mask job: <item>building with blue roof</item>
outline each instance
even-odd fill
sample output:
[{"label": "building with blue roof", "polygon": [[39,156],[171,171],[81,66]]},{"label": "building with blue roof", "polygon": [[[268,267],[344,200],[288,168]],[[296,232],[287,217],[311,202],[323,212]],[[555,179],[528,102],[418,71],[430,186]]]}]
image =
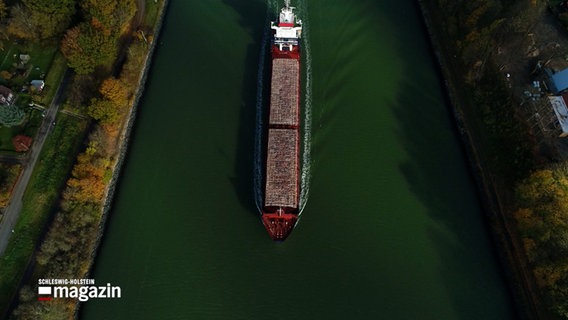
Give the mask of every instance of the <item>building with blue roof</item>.
[{"label": "building with blue roof", "polygon": [[557,72],[555,72],[545,67],[545,71],[547,76],[546,84],[551,92],[556,95],[561,93],[568,89],[568,68]]}]

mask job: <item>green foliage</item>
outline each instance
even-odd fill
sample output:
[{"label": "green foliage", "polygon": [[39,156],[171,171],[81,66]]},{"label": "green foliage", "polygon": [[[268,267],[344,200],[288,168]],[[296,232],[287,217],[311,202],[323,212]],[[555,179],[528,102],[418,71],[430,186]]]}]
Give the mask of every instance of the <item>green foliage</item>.
[{"label": "green foliage", "polygon": [[[72,171],[72,175],[63,191],[58,211],[52,224],[37,254],[37,264],[43,278],[79,278],[84,277],[91,260],[101,216],[102,200],[106,188],[105,173],[110,170],[112,161],[104,157],[109,156],[104,147],[111,137],[105,135],[97,128],[94,133],[90,135],[88,145],[85,152],[79,155]],[[73,313],[74,303],[70,301],[59,308],[52,310],[45,309],[42,304],[33,299],[23,299],[13,314],[17,318],[25,317],[35,312],[41,315],[41,319],[48,319],[50,315],[55,319],[69,318],[69,315]],[[22,297],[29,294],[28,289],[24,287],[21,292]]]},{"label": "green foliage", "polygon": [[31,16],[26,8],[19,4],[17,4],[11,7],[10,16],[11,17],[8,23],[7,30],[8,33],[13,36],[24,39],[33,39],[35,35],[35,31]]},{"label": "green foliage", "polygon": [[0,0],[0,21],[4,21],[5,17],[6,19],[7,11],[7,7],[4,0]]},{"label": "green foliage", "polygon": [[70,302],[59,299],[54,300],[47,303],[43,303],[34,298],[33,300],[20,304],[13,314],[15,319],[29,320],[38,319],[38,315],[41,315],[41,320],[54,320],[69,319],[70,310],[72,306]]},{"label": "green foliage", "polygon": [[119,34],[124,31],[130,21],[134,16],[136,12],[136,5],[134,0],[86,0],[81,2],[81,7],[87,18],[92,24],[101,28],[106,35]]},{"label": "green foliage", "polygon": [[22,0],[25,6],[28,10],[38,39],[45,39],[60,35],[62,32],[66,30],[75,12],[75,0]]},{"label": "green foliage", "polygon": [[136,13],[136,6],[134,0],[86,0],[81,2],[81,8],[86,20],[81,23],[77,26],[68,30],[61,44],[61,49],[68,61],[69,66],[74,69],[77,74],[88,74],[93,72],[97,66],[101,66],[110,67],[116,57],[118,38],[128,29],[129,23]]},{"label": "green foliage", "polygon": [[68,88],[67,97],[67,101],[71,107],[77,108],[82,105],[89,102],[90,100],[96,92],[97,87],[97,83],[92,75],[85,75],[75,74],[69,87]]},{"label": "green foliage", "polygon": [[490,1],[478,0],[459,2],[448,0],[437,0],[439,7],[444,9],[441,15],[447,18],[444,24],[449,34],[457,44],[457,48],[461,55],[465,64],[471,64],[476,62],[476,60],[483,59],[492,46],[494,41],[492,37],[495,31],[502,21],[498,14],[502,11],[502,6],[500,1]]},{"label": "green foliage", "polygon": [[25,113],[18,106],[14,105],[0,105],[0,124],[9,127],[21,124],[24,119]]},{"label": "green foliage", "polygon": [[121,79],[124,84],[129,86],[131,90],[135,89],[132,87],[136,82],[139,76],[140,70],[140,66],[144,63],[148,49],[145,43],[137,41],[132,43],[128,49],[128,54],[126,62],[123,66],[123,69],[121,73]]},{"label": "green foliage", "polygon": [[60,116],[54,129],[50,135],[50,139],[46,143],[43,149],[41,157],[42,165],[49,162],[50,170],[41,170],[37,172],[38,177],[34,184],[38,190],[53,188],[58,190],[61,183],[61,175],[66,174],[73,160],[69,155],[76,153],[77,145],[78,141],[82,136],[85,129],[86,123],[77,120],[68,116]]},{"label": "green foliage", "polygon": [[93,118],[102,122],[107,123],[114,123],[119,119],[120,115],[119,108],[111,101],[107,99],[93,98],[89,107],[88,108],[88,114]]},{"label": "green foliage", "polygon": [[568,206],[568,167],[564,165],[536,171],[516,187],[521,207],[515,214],[517,224],[522,235],[526,253],[531,263],[533,271],[539,285],[544,288],[550,304],[555,312],[564,318],[568,317]]},{"label": "green foliage", "polygon": [[11,18],[8,25],[8,32],[12,35],[20,38],[29,39],[39,39],[39,40],[51,38],[59,35],[66,30],[75,12],[75,0],[22,0],[22,5],[15,5],[12,9],[11,14]]},{"label": "green foliage", "polygon": [[[129,70],[118,79],[108,79],[106,85],[99,88],[99,79],[87,76],[79,76],[72,101],[76,102],[91,101],[88,113],[101,123],[90,127],[95,129],[89,136],[88,145],[84,153],[78,156],[70,178],[61,195],[54,220],[37,254],[34,276],[45,278],[80,278],[85,276],[91,261],[101,217],[101,201],[111,176],[118,140],[118,126],[113,119],[123,115],[129,104],[118,106],[128,100],[133,90],[127,81],[137,82],[142,64],[135,61],[144,61],[146,48],[138,46],[135,51],[136,60],[128,57]],[[48,138],[38,167],[34,173],[25,198],[22,216],[16,228],[16,241],[11,241],[6,255],[0,259],[0,303],[8,303],[9,297],[21,279],[23,267],[28,261],[40,231],[43,227],[48,211],[55,208],[56,190],[60,190],[63,167],[57,164],[63,158],[68,165],[72,151],[61,149],[70,147],[65,140],[81,142],[87,123],[61,115],[54,131]],[[127,27],[127,22],[133,14],[132,7],[133,1],[84,0],[80,3],[85,7],[109,4],[114,10],[104,12],[112,13],[113,28],[108,27],[106,17],[83,11],[87,21],[68,31],[62,49],[70,66],[83,75],[100,66],[109,66],[114,58],[119,34]],[[33,292],[34,283],[31,279],[31,286],[24,286],[20,294],[20,301],[12,316],[18,319],[71,319],[75,311],[75,301],[58,300],[48,304],[38,302]],[[93,93],[98,87],[100,96],[93,99]],[[91,94],[80,94],[82,89],[91,90]],[[106,49],[113,59],[104,59]],[[0,304],[0,314],[8,306]],[[96,33],[94,39],[88,39],[91,33]],[[129,79],[121,78],[128,73]],[[103,50],[102,54],[94,50]],[[121,12],[121,7],[128,9]],[[83,57],[87,62],[81,63]],[[102,41],[103,36],[108,42]]]},{"label": "green foliage", "polygon": [[145,0],[146,3],[145,8],[145,14],[143,23],[143,27],[148,28],[152,28],[155,24],[158,18],[159,10],[159,4],[154,0]]},{"label": "green foliage", "polygon": [[[528,34],[532,33],[537,22],[544,22],[542,13],[546,6],[546,1],[484,0],[458,1],[447,0],[427,0],[434,18],[434,31],[442,31],[438,39],[445,48],[442,56],[451,80],[452,92],[456,93],[458,105],[463,107],[465,119],[478,148],[481,162],[484,171],[498,191],[499,204],[505,214],[512,207],[525,249],[534,275],[545,294],[534,305],[548,305],[562,320],[568,318],[568,171],[558,167],[536,170],[539,151],[534,137],[513,98],[513,91],[506,86],[503,77],[496,64],[508,63],[508,67],[524,75],[525,51],[531,44]],[[503,240],[504,248],[511,248],[509,240],[514,243],[517,239]],[[512,185],[517,186],[514,191],[517,198],[506,188]],[[524,274],[523,268],[511,266],[512,270]],[[518,281],[532,281],[530,277],[521,276]],[[508,228],[509,219],[505,216],[503,228]],[[533,297],[538,292],[522,292]],[[526,261],[519,261],[522,266]]]},{"label": "green foliage", "polygon": [[[37,239],[44,229],[46,219],[53,209],[54,203],[58,197],[58,193],[64,183],[73,163],[73,157],[83,139],[87,124],[76,119],[65,115],[60,115],[57,125],[47,139],[24,196],[22,212],[15,228],[15,232],[11,238],[4,255],[0,257],[0,313],[4,312],[10,302],[11,294],[15,291],[24,272],[27,264],[36,246]],[[36,315],[34,319],[43,318]]]},{"label": "green foliage", "polygon": [[51,61],[51,65],[49,66],[49,70],[45,77],[45,82],[46,84],[40,97],[39,96],[39,101],[41,104],[48,105],[52,102],[54,96],[68,67],[65,59],[60,52],[56,52]]},{"label": "green foliage", "polygon": [[97,66],[103,66],[110,67],[116,57],[117,51],[117,38],[105,34],[104,30],[89,23],[81,23],[80,25],[68,30],[61,44],[61,50],[68,61],[68,65],[75,70],[76,74],[88,74],[93,72]]},{"label": "green foliage", "polygon": [[472,83],[478,80],[482,75],[487,62],[502,44],[513,38],[517,41],[524,41],[523,34],[530,33],[545,7],[544,1],[525,1],[503,0],[474,0],[468,1],[432,0],[440,10],[434,14],[440,19],[439,23],[444,27],[451,45],[452,54],[456,54],[460,57],[461,61],[469,70],[465,70],[468,82]]},{"label": "green foliage", "polygon": [[21,171],[21,166],[18,164],[15,165],[0,163],[0,208],[5,207],[8,203],[11,193],[11,189],[15,182]]},{"label": "green foliage", "polygon": [[471,90],[475,104],[475,112],[477,117],[482,120],[481,127],[487,140],[485,148],[489,158],[489,164],[494,172],[498,172],[509,184],[525,177],[534,166],[534,154],[533,147],[535,143],[533,138],[524,124],[516,115],[515,105],[511,98],[505,85],[496,68],[490,67],[476,87]]},{"label": "green foliage", "polygon": [[568,12],[563,12],[558,15],[559,19],[564,26],[568,26]]},{"label": "green foliage", "polygon": [[127,86],[122,80],[113,77],[109,77],[102,82],[99,88],[100,98],[93,98],[87,110],[88,114],[93,118],[100,121],[101,124],[108,125],[114,125],[125,113],[127,109],[128,101],[132,93],[132,89]]}]

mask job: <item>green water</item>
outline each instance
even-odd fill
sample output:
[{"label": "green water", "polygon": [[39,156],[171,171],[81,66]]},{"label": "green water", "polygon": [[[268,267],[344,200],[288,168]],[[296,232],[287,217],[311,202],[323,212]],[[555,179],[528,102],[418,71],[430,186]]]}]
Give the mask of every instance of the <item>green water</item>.
[{"label": "green water", "polygon": [[311,179],[309,197],[299,225],[285,243],[272,243],[263,228],[256,211],[253,178],[257,70],[267,8],[264,0],[175,0],[171,3],[127,160],[93,278],[100,284],[109,282],[122,288],[121,300],[93,300],[83,305],[81,319],[512,319],[511,301],[484,224],[478,200],[457,138],[414,1],[314,0],[301,6],[311,58],[312,94]]}]

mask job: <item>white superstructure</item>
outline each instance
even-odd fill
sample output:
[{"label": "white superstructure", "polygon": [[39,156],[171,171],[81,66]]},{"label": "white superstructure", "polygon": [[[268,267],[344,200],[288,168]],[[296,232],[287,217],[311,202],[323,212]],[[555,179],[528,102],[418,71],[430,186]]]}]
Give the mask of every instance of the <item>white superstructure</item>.
[{"label": "white superstructure", "polygon": [[279,17],[278,26],[273,21],[271,24],[271,29],[275,30],[274,39],[274,44],[278,46],[281,51],[292,51],[294,47],[299,45],[299,40],[301,37],[302,24],[301,20],[297,20],[293,11],[296,7],[290,7],[289,4],[290,0],[285,0],[285,6],[281,10]]},{"label": "white superstructure", "polygon": [[562,132],[559,137],[564,137],[568,136],[568,108],[567,103],[563,96],[548,96],[549,100],[552,106]]}]

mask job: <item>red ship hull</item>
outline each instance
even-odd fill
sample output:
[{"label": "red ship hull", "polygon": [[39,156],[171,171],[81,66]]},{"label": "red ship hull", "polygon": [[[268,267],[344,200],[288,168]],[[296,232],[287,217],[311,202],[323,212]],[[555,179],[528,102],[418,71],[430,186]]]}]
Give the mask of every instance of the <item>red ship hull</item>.
[{"label": "red ship hull", "polygon": [[[295,151],[285,157],[294,158],[296,164],[294,169],[295,173],[294,182],[296,185],[294,198],[297,199],[293,205],[284,207],[276,206],[269,206],[265,204],[263,208],[261,217],[263,224],[272,240],[279,241],[285,240],[290,234],[294,228],[298,220],[299,208],[300,172],[299,160],[300,140],[300,128],[299,123],[300,107],[299,103],[300,99],[300,81],[298,72],[297,83],[297,90],[291,93],[295,95],[298,102],[295,107],[295,115],[298,123],[290,125],[279,125],[269,124],[269,130],[272,128],[278,128],[281,130],[293,131],[297,135]],[[299,47],[295,47],[290,51],[281,51],[278,46],[273,45],[271,51],[271,58],[273,62],[277,59],[288,59],[297,61],[299,68],[300,54]],[[271,144],[267,143],[267,149],[271,148]],[[265,165],[268,165],[268,159],[266,159]],[[276,112],[274,110],[269,109],[269,112]]]},{"label": "red ship hull", "polygon": [[273,32],[271,51],[271,65],[270,104],[268,108],[268,112],[264,186],[264,195],[261,219],[270,237],[276,241],[282,241],[286,239],[294,228],[298,220],[300,196],[300,85],[300,55],[301,21],[297,20],[293,11],[295,7],[290,7],[290,0],[285,0],[285,6],[281,9],[277,26],[274,22],[270,25]]},{"label": "red ship hull", "polygon": [[262,217],[262,221],[268,233],[272,240],[277,241],[282,241],[286,239],[289,235],[295,226],[298,219],[298,215],[293,213],[281,213],[275,212],[271,213],[263,212]]}]

